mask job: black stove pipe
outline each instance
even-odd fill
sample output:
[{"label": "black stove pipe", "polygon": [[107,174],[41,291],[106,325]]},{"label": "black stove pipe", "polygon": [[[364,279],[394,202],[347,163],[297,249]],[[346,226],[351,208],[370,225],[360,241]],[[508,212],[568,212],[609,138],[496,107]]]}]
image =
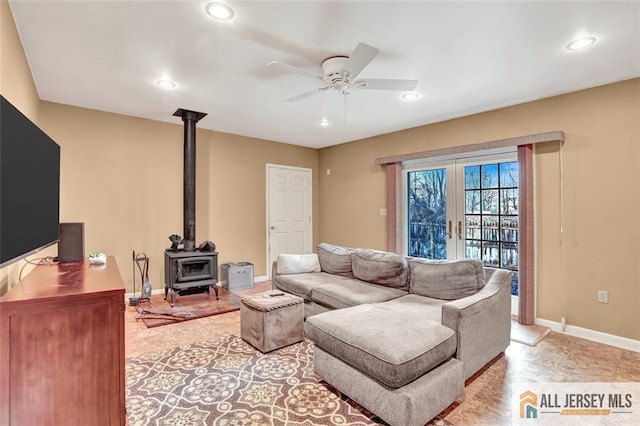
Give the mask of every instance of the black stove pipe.
[{"label": "black stove pipe", "polygon": [[183,210],[184,232],[184,251],[190,252],[195,251],[195,191],[196,147],[196,123],[208,114],[179,108],[173,115],[181,117],[184,123],[184,127],[183,182],[184,186],[183,193]]}]

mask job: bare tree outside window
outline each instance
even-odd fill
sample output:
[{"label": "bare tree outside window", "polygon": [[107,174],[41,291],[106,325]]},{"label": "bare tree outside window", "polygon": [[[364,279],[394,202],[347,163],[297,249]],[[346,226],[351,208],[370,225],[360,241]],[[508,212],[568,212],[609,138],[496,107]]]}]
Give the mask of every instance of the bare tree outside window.
[{"label": "bare tree outside window", "polygon": [[441,169],[408,172],[408,199],[409,233],[408,238],[409,242],[408,253],[411,256],[435,259],[446,259],[447,255],[446,244],[446,169]]}]

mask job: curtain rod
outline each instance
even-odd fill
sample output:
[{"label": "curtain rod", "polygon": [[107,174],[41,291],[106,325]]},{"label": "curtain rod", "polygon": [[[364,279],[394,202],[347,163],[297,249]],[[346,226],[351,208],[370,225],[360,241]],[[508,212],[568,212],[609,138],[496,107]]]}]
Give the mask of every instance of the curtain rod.
[{"label": "curtain rod", "polygon": [[439,149],[379,158],[375,159],[375,165],[383,165],[393,163],[399,163],[404,161],[442,156],[446,155],[466,153],[483,150],[523,145],[557,141],[565,143],[565,135],[563,131],[552,131],[541,133],[479,143]]}]

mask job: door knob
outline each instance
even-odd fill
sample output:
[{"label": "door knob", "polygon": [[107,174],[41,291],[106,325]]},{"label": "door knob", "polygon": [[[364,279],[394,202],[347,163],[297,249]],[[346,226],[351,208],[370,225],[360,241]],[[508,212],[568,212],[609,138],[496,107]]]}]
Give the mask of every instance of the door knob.
[{"label": "door knob", "polygon": [[277,228],[277,227],[272,225],[270,228],[272,230],[278,229]]}]

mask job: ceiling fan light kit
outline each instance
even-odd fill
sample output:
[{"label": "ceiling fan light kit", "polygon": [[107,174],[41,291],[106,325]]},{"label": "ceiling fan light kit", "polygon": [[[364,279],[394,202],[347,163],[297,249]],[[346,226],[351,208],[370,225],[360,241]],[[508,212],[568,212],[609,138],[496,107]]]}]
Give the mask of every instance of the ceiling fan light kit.
[{"label": "ceiling fan light kit", "polygon": [[344,56],[336,56],[325,59],[322,63],[321,67],[323,71],[325,81],[328,80],[333,85],[342,84],[345,78],[343,71],[344,66],[348,59],[348,57]]},{"label": "ceiling fan light kit", "polygon": [[378,49],[364,43],[359,43],[353,51],[350,56],[333,56],[326,59],[321,63],[322,76],[315,75],[312,71],[277,61],[270,62],[267,66],[277,66],[283,70],[296,73],[326,82],[326,86],[308,91],[285,100],[285,102],[295,102],[333,88],[345,96],[345,124],[346,122],[346,95],[352,93],[352,89],[359,90],[365,89],[372,90],[383,90],[411,92],[417,87],[417,80],[392,79],[356,79],[362,71],[379,53]]}]

